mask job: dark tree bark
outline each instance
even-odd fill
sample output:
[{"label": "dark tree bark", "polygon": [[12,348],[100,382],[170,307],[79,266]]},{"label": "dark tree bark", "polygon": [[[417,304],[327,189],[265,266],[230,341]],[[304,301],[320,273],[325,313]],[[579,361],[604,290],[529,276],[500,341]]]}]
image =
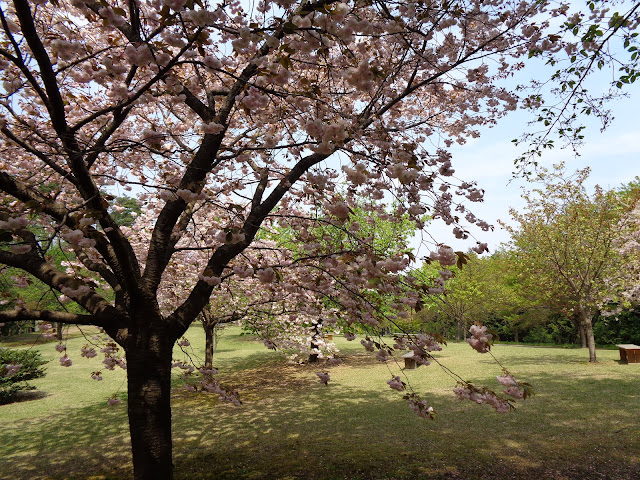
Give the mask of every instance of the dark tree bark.
[{"label": "dark tree bark", "polygon": [[174,341],[166,332],[149,334],[145,331],[139,333],[138,337],[125,347],[127,363],[128,391],[128,413],[131,439],[133,463],[135,480],[173,480],[170,395],[172,350]]},{"label": "dark tree bark", "polygon": [[583,324],[581,321],[578,326],[578,330],[580,339],[580,343],[582,348],[587,348],[588,346],[587,338],[587,334]]},{"label": "dark tree bark", "polygon": [[[317,353],[311,353],[308,358],[308,363],[317,363],[319,358],[319,354]],[[318,345],[312,342],[310,346],[312,349],[317,348],[318,348]]]},{"label": "dark tree bark", "polygon": [[213,369],[214,340],[214,334],[215,324],[213,325],[203,322],[203,324],[205,335],[205,358],[204,365],[206,369]]},{"label": "dark tree bark", "polygon": [[[320,327],[322,323],[322,320],[319,320],[314,326],[314,333],[311,340],[310,347],[313,350],[319,347],[315,341],[320,335]],[[317,363],[319,359],[319,353],[311,353],[308,358],[308,363]]]},{"label": "dark tree bark", "polygon": [[221,323],[221,319],[214,316],[211,312],[208,305],[202,312],[202,322],[205,335],[205,356],[204,367],[208,369],[213,369],[213,358],[215,347],[215,329],[218,324]]},{"label": "dark tree bark", "polygon": [[578,335],[579,341],[580,339],[580,344],[583,349],[588,347],[586,330],[585,330],[580,311],[579,307],[575,313],[570,317],[570,319],[574,326]]}]

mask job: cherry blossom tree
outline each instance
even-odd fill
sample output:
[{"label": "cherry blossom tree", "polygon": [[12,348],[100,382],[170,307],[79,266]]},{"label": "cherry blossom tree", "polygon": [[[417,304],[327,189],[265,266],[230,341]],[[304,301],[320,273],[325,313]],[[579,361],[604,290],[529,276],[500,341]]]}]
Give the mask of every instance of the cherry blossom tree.
[{"label": "cherry blossom tree", "polygon": [[640,202],[635,198],[631,198],[631,204],[623,202],[624,211],[617,226],[619,234],[614,240],[614,250],[619,260],[619,268],[612,272],[606,280],[607,288],[607,293],[602,302],[604,316],[619,314],[624,310],[636,308],[640,301],[640,263],[638,255],[640,248]]},{"label": "cherry blossom tree", "polygon": [[[546,32],[551,17],[566,15],[566,5],[551,10],[541,1],[355,1],[351,2],[264,0],[248,11],[240,1],[131,0],[94,2],[90,0],[16,1],[0,5],[0,64],[2,88],[0,95],[0,229],[4,231],[0,263],[23,271],[81,306],[84,313],[21,308],[0,312],[0,323],[26,319],[99,326],[115,341],[106,354],[124,366],[119,349],[126,355],[129,419],[135,479],[172,479],[170,382],[173,347],[229,278],[254,279],[265,285],[281,281],[294,290],[302,285],[287,280],[292,264],[285,258],[279,265],[253,264],[247,254],[260,240],[261,232],[281,222],[299,233],[308,258],[316,257],[313,269],[302,281],[307,289],[340,304],[345,321],[374,327],[381,322],[374,290],[397,295],[407,307],[420,299],[398,275],[410,262],[405,254],[382,259],[375,251],[329,253],[307,233],[316,207],[324,209],[335,226],[344,224],[362,197],[366,208],[390,218],[409,218],[420,228],[425,213],[452,226],[456,235],[467,235],[463,221],[485,230],[490,226],[467,211],[465,201],[481,201],[483,191],[473,183],[456,179],[448,146],[478,135],[477,126],[492,125],[518,105],[516,95],[498,84],[519,69],[530,51],[558,51],[564,43]],[[181,274],[195,282],[168,313],[162,310],[158,291],[172,261],[179,256],[200,210],[218,223],[200,239],[207,263],[185,263]],[[130,231],[111,214],[122,191],[135,195],[147,217],[145,245],[138,249]],[[464,386],[459,394],[504,410],[506,402]],[[48,253],[56,243],[73,256],[63,269],[52,262]],[[411,407],[424,417],[432,415],[425,401],[408,394]],[[449,266],[455,253],[440,245],[431,257]],[[418,355],[432,347],[427,338],[411,338]],[[480,352],[487,338],[479,328],[473,335]],[[349,185],[345,196],[336,187],[343,179]],[[65,353],[62,364],[71,365],[71,358]]]}]

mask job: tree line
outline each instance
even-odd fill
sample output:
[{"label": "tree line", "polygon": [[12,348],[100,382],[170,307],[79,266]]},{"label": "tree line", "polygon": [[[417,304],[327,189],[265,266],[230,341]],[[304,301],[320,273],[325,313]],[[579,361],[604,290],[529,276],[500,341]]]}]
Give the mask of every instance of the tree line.
[{"label": "tree line", "polygon": [[[638,179],[617,189],[607,191],[598,186],[587,189],[588,168],[569,175],[561,164],[552,169],[539,171],[532,189],[523,194],[526,205],[522,211],[511,210],[511,222],[502,222],[512,237],[510,242],[488,257],[480,258],[471,251],[465,268],[456,269],[443,294],[425,296],[425,308],[413,315],[411,328],[434,329],[443,335],[460,340],[472,323],[479,322],[490,327],[504,341],[562,344],[576,343],[589,349],[589,360],[596,361],[595,345],[637,342],[640,338],[640,311],[638,307]],[[433,279],[435,267],[425,264],[418,274]]]}]

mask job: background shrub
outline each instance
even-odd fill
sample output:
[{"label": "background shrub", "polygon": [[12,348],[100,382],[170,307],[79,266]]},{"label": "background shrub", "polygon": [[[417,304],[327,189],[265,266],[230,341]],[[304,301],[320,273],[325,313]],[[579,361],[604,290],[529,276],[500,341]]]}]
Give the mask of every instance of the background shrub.
[{"label": "background shrub", "polygon": [[[6,403],[10,401],[19,390],[30,390],[35,388],[27,383],[27,381],[45,376],[45,371],[41,367],[46,361],[42,359],[39,352],[30,350],[17,350],[4,348],[0,348],[0,403]],[[11,365],[22,365],[14,374]]]}]

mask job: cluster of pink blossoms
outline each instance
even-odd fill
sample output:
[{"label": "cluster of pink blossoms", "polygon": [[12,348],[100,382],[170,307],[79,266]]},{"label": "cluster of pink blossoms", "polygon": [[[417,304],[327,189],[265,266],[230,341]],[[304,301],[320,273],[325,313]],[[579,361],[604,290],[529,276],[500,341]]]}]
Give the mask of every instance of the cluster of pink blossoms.
[{"label": "cluster of pink blossoms", "polygon": [[480,353],[488,353],[491,347],[491,342],[493,335],[487,332],[487,326],[472,325],[469,330],[472,336],[471,338],[467,339],[467,341],[471,346],[474,349]]},{"label": "cluster of pink blossoms", "polygon": [[320,383],[325,384],[323,385],[328,385],[329,379],[330,381],[330,376],[328,372],[317,372],[316,375],[318,376]]},{"label": "cluster of pink blossoms", "polygon": [[51,339],[54,338],[53,329],[52,325],[48,323],[41,323],[36,327],[39,331],[43,332],[43,338],[47,339]]},{"label": "cluster of pink blossoms", "polygon": [[98,355],[93,347],[89,347],[89,345],[84,345],[81,349],[81,356],[87,358],[92,358],[96,356]]},{"label": "cluster of pink blossoms", "polygon": [[72,361],[68,356],[66,352],[66,345],[61,343],[58,343],[55,347],[56,351],[59,353],[64,353],[64,355],[59,359],[60,365],[64,367],[68,367],[72,366]]},{"label": "cluster of pink blossoms", "polygon": [[411,350],[413,353],[413,358],[418,364],[428,366],[430,365],[430,352],[443,350],[438,342],[431,336],[420,333],[416,335],[409,335],[396,337],[393,348],[399,350]]},{"label": "cluster of pink blossoms", "polygon": [[195,369],[195,367],[183,361],[172,362],[171,368],[178,368],[182,370],[183,370],[184,379],[185,378],[187,378],[194,373]]},{"label": "cluster of pink blossoms", "polygon": [[477,242],[477,246],[472,247],[472,250],[478,254],[481,254],[485,252],[489,252],[489,251],[487,243],[481,242]]},{"label": "cluster of pink blossoms", "polygon": [[221,401],[231,403],[236,406],[242,405],[238,392],[233,390],[228,390],[220,385],[215,381],[202,381],[202,389],[207,392],[214,393],[218,395]]},{"label": "cluster of pink blossoms", "polygon": [[[214,368],[199,367],[197,370],[202,376],[195,384],[189,383],[184,385],[185,390],[189,392],[195,392],[199,391],[217,394],[221,401],[231,403],[236,406],[240,406],[242,403],[238,392],[234,390],[228,389],[222,386],[215,380],[211,377],[218,374],[218,370]],[[193,365],[191,365],[184,361],[174,361],[171,366],[183,370],[184,379],[190,378],[196,374],[196,369]]]},{"label": "cluster of pink blossoms", "polygon": [[468,385],[461,385],[455,388],[454,387],[454,392],[460,400],[469,400],[479,404],[488,404],[498,412],[501,413],[508,413],[512,407],[508,400],[499,397],[494,393],[488,390],[482,390],[467,384]]},{"label": "cluster of pink blossoms", "polygon": [[27,217],[21,216],[22,217],[9,218],[5,221],[0,220],[0,229],[10,231],[16,231],[28,225],[29,222]]},{"label": "cluster of pink blossoms", "polygon": [[443,266],[448,266],[455,265],[457,261],[457,256],[452,248],[444,245],[440,245],[437,252],[430,252],[429,259],[433,261],[437,261]]},{"label": "cluster of pink blossoms", "polygon": [[106,356],[102,362],[108,370],[114,370],[116,365],[123,369],[127,368],[124,358],[117,355],[119,348],[114,342],[110,342],[104,347],[99,351]]},{"label": "cluster of pink blossoms", "polygon": [[60,357],[59,362],[60,360],[60,365],[66,367],[70,367],[72,364],[72,360],[65,354],[64,356]]},{"label": "cluster of pink blossoms", "polygon": [[22,364],[7,364],[5,367],[4,377],[10,377],[18,373],[18,371],[22,368]]},{"label": "cluster of pink blossoms", "polygon": [[496,378],[500,384],[509,387],[503,391],[505,394],[510,396],[516,399],[522,399],[526,398],[526,389],[524,388],[527,384],[520,385],[518,381],[514,377],[507,373],[506,373],[501,376],[497,376]]},{"label": "cluster of pink blossoms", "polygon": [[401,391],[405,390],[406,386],[406,384],[401,380],[399,376],[394,376],[391,380],[387,381],[387,383],[391,389]]},{"label": "cluster of pink blossoms", "polygon": [[[492,391],[485,388],[481,389],[469,384],[459,383],[453,392],[462,400],[469,400],[479,404],[487,404],[500,413],[507,413],[514,407],[508,399],[500,397]],[[529,384],[525,382],[518,382],[509,372],[505,370],[503,375],[495,377],[501,385],[508,387],[503,392],[507,395],[517,400],[526,399],[532,392]]]},{"label": "cluster of pink blossoms", "polygon": [[433,408],[427,404],[426,400],[422,399],[414,393],[412,394],[407,394],[404,398],[408,400],[410,409],[419,416],[423,418],[433,420],[435,417],[435,412]]}]

